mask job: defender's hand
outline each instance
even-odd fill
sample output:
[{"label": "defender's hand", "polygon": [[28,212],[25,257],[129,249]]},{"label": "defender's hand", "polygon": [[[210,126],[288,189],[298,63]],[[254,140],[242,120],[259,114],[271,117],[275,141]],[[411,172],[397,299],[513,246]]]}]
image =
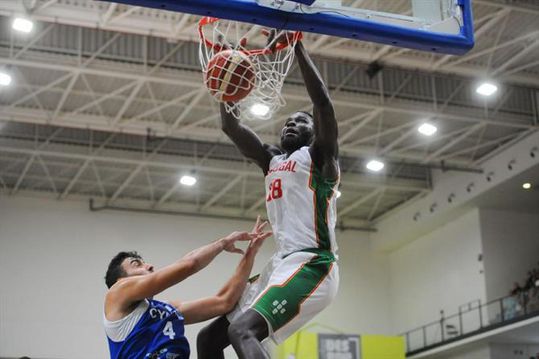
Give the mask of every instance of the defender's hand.
[{"label": "defender's hand", "polygon": [[252,231],[250,233],[255,235],[258,234],[262,233],[265,227],[268,223],[268,221],[261,222],[261,218],[259,214],[257,217],[257,219]]},{"label": "defender's hand", "polygon": [[269,221],[262,221],[259,215],[251,233],[255,236],[251,241],[247,250],[249,252],[257,253],[260,248],[263,244],[266,238],[270,237],[273,233],[270,231],[264,231],[264,229],[267,225]]},{"label": "defender's hand", "polygon": [[235,231],[221,240],[223,243],[223,250],[228,252],[235,253],[244,254],[244,251],[241,249],[236,247],[235,244],[236,241],[251,241],[257,236],[251,233],[245,232]]}]

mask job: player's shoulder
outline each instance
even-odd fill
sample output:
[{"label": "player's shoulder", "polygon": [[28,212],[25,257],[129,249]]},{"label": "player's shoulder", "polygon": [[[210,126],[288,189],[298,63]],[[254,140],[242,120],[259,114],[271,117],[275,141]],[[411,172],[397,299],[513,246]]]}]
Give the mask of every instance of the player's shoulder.
[{"label": "player's shoulder", "polygon": [[284,154],[283,153],[283,151],[278,146],[269,144],[264,144],[263,146],[265,151],[272,157],[280,155]]},{"label": "player's shoulder", "polygon": [[151,298],[149,298],[145,300],[147,300],[151,307],[164,307],[168,308],[169,307],[173,307],[168,301],[164,300],[158,300]]}]

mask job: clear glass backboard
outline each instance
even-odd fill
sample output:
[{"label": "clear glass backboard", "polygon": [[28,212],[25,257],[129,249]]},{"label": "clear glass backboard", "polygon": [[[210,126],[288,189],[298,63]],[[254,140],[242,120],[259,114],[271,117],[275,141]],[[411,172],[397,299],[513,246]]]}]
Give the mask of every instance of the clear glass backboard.
[{"label": "clear glass backboard", "polygon": [[427,51],[454,54],[464,54],[474,46],[471,0],[223,0],[116,0],[116,2],[163,9],[204,16],[208,16],[255,24],[265,27],[322,34],[373,42]]}]

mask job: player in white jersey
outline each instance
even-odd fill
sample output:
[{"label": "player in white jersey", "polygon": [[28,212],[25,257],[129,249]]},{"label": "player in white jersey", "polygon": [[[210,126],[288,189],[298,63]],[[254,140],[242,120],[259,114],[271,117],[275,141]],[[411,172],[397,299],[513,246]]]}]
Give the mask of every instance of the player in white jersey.
[{"label": "player in white jersey", "polygon": [[277,245],[277,251],[263,271],[245,290],[234,311],[212,323],[201,331],[197,339],[198,359],[215,359],[224,358],[223,349],[231,343],[240,359],[267,358],[261,342],[269,337],[279,344],[326,307],[336,295],[339,280],[335,254],[337,248],[334,232],[336,217],[336,192],[339,180],[337,126],[334,110],[326,87],[320,75],[300,41],[296,46],[295,51],[308,93],[313,105],[313,116],[305,112],[296,112],[287,119],[281,133],[280,147],[263,144],[256,134],[240,122],[221,105],[222,128],[243,154],[258,165],[265,175],[267,211]]}]

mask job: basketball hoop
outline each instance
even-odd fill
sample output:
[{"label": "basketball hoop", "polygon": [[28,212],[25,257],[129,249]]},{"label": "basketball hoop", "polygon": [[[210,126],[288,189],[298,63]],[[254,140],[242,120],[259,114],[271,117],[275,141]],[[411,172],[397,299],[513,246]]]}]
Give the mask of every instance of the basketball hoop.
[{"label": "basketball hoop", "polygon": [[[267,119],[286,103],[281,93],[285,77],[290,69],[294,59],[294,48],[296,44],[302,37],[302,32],[290,32],[266,29],[240,22],[209,17],[204,17],[199,22],[199,32],[200,40],[199,55],[204,77],[204,82],[213,97],[218,101],[224,103],[227,112],[233,114],[236,118]],[[248,88],[247,95],[237,102],[224,102],[223,98],[229,98],[237,92],[238,87]],[[237,54],[233,58],[237,58],[239,62],[231,71],[227,68],[230,63],[219,58],[223,53],[232,58],[230,54]],[[254,72],[254,76],[245,76],[244,73],[252,74],[251,67]],[[228,76],[223,75],[228,71]]]}]

